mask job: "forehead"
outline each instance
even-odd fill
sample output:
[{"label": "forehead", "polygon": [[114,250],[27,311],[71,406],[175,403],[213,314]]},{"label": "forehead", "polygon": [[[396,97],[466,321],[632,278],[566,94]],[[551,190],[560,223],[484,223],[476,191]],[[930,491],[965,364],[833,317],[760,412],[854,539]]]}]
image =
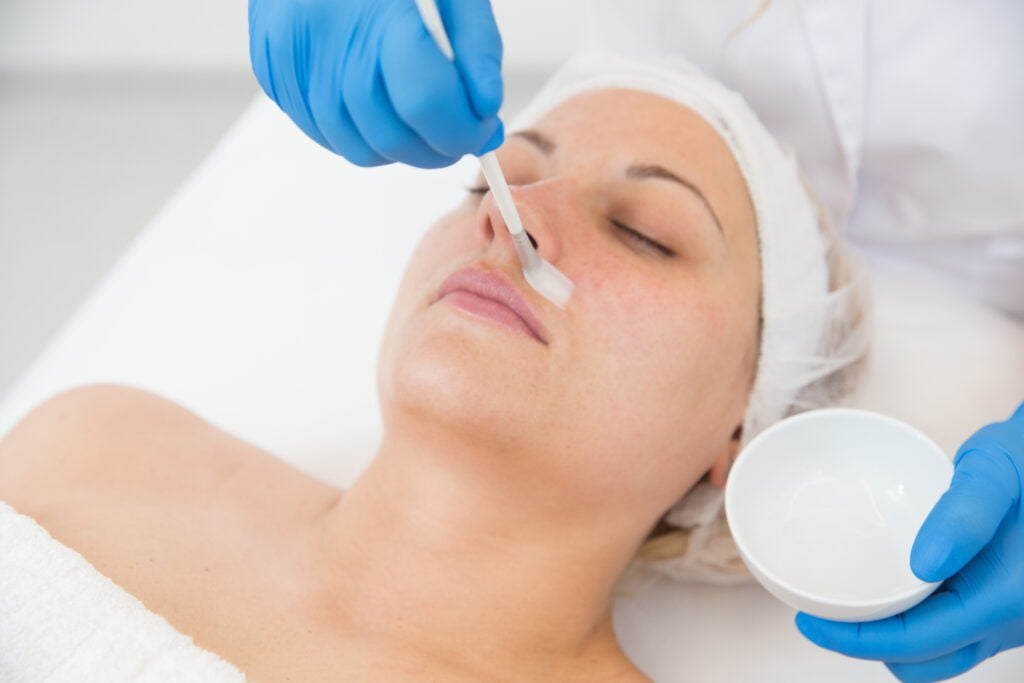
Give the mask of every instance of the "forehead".
[{"label": "forehead", "polygon": [[559,129],[568,138],[574,138],[573,132],[584,133],[593,142],[608,143],[627,141],[637,144],[658,140],[662,146],[677,147],[683,144],[696,144],[703,148],[713,149],[731,159],[731,153],[725,143],[711,125],[694,111],[673,100],[646,92],[624,89],[607,89],[575,95],[563,102],[541,119],[545,126]]},{"label": "forehead", "polygon": [[557,145],[556,153],[568,161],[577,161],[582,164],[600,164],[612,159],[661,165],[679,172],[698,185],[711,202],[722,209],[724,223],[753,227],[755,223],[754,211],[742,173],[727,144],[713,127],[696,112],[673,100],[646,92],[624,89],[607,89],[574,95],[537,121],[531,128],[541,131]]}]

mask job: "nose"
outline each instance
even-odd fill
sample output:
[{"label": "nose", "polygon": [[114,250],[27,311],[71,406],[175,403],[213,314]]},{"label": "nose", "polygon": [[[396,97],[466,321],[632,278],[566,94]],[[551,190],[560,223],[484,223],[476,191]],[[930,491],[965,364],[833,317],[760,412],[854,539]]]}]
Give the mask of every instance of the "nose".
[{"label": "nose", "polygon": [[[563,180],[545,180],[526,185],[510,187],[511,194],[524,228],[540,257],[556,265],[562,254],[563,239],[557,217],[564,214],[564,205],[572,194],[570,184]],[[494,250],[507,259],[517,259],[509,230],[492,193],[488,192],[481,202],[478,215],[479,236],[485,249]]]}]

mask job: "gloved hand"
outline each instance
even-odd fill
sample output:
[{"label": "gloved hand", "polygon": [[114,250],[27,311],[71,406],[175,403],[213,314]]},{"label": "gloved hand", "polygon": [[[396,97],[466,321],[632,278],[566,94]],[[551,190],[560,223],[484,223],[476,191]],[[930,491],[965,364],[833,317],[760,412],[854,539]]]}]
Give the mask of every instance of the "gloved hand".
[{"label": "gloved hand", "polygon": [[499,147],[505,134],[497,116],[503,97],[501,74],[502,43],[488,0],[438,0],[437,4],[455,54],[454,64],[443,55],[424,26],[414,0],[249,0],[250,57],[257,78],[264,91],[315,141],[360,166],[375,166],[398,161],[425,168],[447,167],[466,153],[483,153]]},{"label": "gloved hand", "polygon": [[931,597],[900,615],[867,623],[838,623],[799,613],[795,621],[802,634],[818,645],[853,657],[882,660],[897,678],[907,683],[944,680],[962,673],[1001,651],[1024,645],[1024,523],[1020,511],[1024,474],[1024,403],[1009,420],[984,427],[967,440],[956,455],[954,476],[949,490],[940,498],[920,529],[912,549],[910,567],[922,581],[946,581]]}]

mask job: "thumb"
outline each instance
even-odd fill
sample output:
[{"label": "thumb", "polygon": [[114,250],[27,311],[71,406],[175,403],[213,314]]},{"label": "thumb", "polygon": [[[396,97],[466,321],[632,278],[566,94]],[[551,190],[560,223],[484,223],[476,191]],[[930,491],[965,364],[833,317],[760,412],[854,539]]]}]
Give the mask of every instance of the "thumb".
[{"label": "thumb", "polygon": [[503,46],[489,0],[437,0],[438,9],[453,48],[456,66],[466,86],[474,110],[480,119],[492,118],[499,112],[503,99],[503,83],[501,73]]},{"label": "thumb", "polygon": [[911,551],[911,569],[921,579],[927,581],[941,581],[955,574],[985,546],[990,542],[1009,510],[1018,503],[1021,493],[1020,469],[1024,461],[1024,425],[1016,424],[1018,415],[1024,415],[1024,409],[1020,409],[1010,421],[985,426],[967,440],[956,456],[956,467],[950,488],[939,500],[921,527]]}]

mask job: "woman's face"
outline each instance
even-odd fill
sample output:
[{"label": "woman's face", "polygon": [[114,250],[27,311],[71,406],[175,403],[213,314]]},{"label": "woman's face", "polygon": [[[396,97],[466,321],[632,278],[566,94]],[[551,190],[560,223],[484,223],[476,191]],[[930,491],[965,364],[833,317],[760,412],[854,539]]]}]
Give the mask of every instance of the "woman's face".
[{"label": "woman's face", "polygon": [[[463,202],[431,226],[409,262],[381,347],[378,379],[385,429],[425,434],[437,429],[483,448],[492,467],[513,486],[517,477],[538,490],[587,502],[640,501],[657,514],[676,501],[709,467],[731,454],[753,380],[757,351],[760,272],[754,214],[742,176],[725,143],[700,116],[667,99],[628,90],[607,90],[573,97],[524,133],[511,135],[498,154],[526,230],[536,241],[539,254],[574,282],[576,289],[566,309],[558,309],[526,284],[509,233],[481,176]],[[537,318],[539,339],[506,307],[459,289],[438,298],[446,279],[465,268],[510,284]]]}]

